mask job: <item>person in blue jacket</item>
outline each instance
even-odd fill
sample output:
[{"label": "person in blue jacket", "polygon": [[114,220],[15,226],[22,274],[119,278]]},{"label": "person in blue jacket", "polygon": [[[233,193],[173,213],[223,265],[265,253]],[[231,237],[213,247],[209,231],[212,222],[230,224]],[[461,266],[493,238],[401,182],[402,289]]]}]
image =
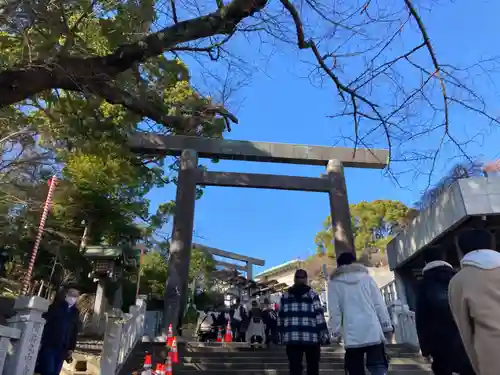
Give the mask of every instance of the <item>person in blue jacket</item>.
[{"label": "person in blue jacket", "polygon": [[56,298],[44,315],[46,322],[43,332],[41,342],[41,348],[37,360],[37,364],[35,372],[41,375],[59,375],[65,360],[70,361],[72,357],[72,353],[76,347],[77,337],[79,329],[79,312],[76,305],[79,296],[79,292],[75,289],[69,289],[63,294],[64,298]]}]

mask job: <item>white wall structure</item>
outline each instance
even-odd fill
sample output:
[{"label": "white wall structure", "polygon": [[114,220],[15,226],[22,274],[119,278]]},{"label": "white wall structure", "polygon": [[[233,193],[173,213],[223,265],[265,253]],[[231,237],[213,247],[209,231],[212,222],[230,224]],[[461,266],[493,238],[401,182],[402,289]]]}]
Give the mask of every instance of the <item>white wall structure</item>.
[{"label": "white wall structure", "polygon": [[274,267],[267,269],[260,273],[255,276],[255,280],[258,282],[267,282],[265,281],[275,280],[279,283],[284,283],[290,286],[293,285],[294,274],[296,270],[301,268],[303,262],[297,258]]},{"label": "white wall structure", "polygon": [[[279,283],[284,283],[289,286],[293,286],[295,271],[303,266],[303,261],[295,259],[277,266],[273,267],[262,272],[256,276],[256,281],[261,282],[265,282],[271,280],[275,280]],[[378,286],[381,287],[394,280],[394,273],[387,267],[368,267],[369,274],[374,278]]]},{"label": "white wall structure", "polygon": [[398,234],[387,246],[387,252],[390,268],[393,270],[414,255],[420,250],[429,245],[447,232],[455,228],[466,219],[471,216],[487,215],[500,213],[500,177],[476,177],[459,180],[455,182],[442,193],[434,204],[421,212],[413,221],[406,230]]},{"label": "white wall structure", "polygon": [[389,269],[389,267],[385,266],[383,267],[368,267],[369,274],[373,277],[378,287],[381,288],[386,285],[394,281],[394,272]]}]

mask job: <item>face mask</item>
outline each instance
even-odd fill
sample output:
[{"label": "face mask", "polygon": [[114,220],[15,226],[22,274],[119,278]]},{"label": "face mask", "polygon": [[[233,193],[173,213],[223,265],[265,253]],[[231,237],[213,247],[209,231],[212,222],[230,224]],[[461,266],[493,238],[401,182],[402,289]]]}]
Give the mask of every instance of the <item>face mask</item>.
[{"label": "face mask", "polygon": [[71,307],[76,304],[77,299],[78,298],[74,297],[67,296],[66,299],[65,299],[69,306]]}]

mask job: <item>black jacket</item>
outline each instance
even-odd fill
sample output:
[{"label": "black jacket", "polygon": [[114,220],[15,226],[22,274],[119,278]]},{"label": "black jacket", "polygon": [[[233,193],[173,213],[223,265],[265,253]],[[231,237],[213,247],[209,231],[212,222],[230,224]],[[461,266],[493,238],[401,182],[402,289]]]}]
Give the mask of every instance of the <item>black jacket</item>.
[{"label": "black jacket", "polygon": [[459,332],[453,318],[448,299],[448,290],[449,282],[455,274],[454,269],[449,265],[443,262],[431,262],[424,268],[423,277],[418,286],[416,309],[415,313],[416,325],[421,351],[424,356],[432,355],[433,357],[440,356],[450,357],[466,355]]},{"label": "black jacket", "polygon": [[59,300],[51,304],[48,310],[43,316],[46,320],[42,337],[42,346],[53,348],[57,348],[63,351],[73,351],[76,347],[78,332],[80,327],[79,316],[79,311],[74,305],[70,308],[65,300]]}]

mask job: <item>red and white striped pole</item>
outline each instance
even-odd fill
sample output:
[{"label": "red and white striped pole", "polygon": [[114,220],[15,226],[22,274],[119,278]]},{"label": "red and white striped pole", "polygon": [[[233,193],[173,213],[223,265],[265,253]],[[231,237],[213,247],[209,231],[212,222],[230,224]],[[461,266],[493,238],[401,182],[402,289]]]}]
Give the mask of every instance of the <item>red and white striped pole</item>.
[{"label": "red and white striped pole", "polygon": [[45,203],[38,230],[37,234],[33,248],[31,258],[29,264],[27,273],[24,280],[22,292],[23,295],[28,295],[30,283],[38,249],[40,245],[44,229],[45,224],[51,205],[52,201],[52,197],[54,192],[57,180],[55,174],[49,181],[49,189]]}]

